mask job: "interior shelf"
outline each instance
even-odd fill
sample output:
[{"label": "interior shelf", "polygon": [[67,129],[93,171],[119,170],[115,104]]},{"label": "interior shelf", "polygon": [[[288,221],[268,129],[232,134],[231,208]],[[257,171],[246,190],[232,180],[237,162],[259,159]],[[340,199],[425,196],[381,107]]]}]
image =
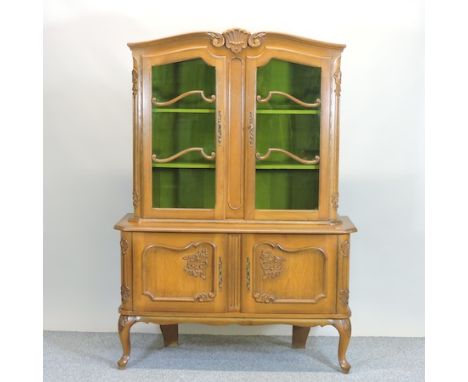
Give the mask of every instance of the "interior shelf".
[{"label": "interior shelf", "polygon": [[[255,112],[258,114],[277,114],[281,115],[300,114],[304,114],[315,115],[320,114],[320,110],[303,110],[297,109],[299,110],[291,109],[259,109]],[[153,108],[152,111],[156,113],[215,113],[216,109],[199,108],[197,109],[173,108]]]},{"label": "interior shelf", "polygon": [[320,165],[318,164],[257,164],[256,167],[257,170],[283,170],[285,169],[290,170],[318,170]]},{"label": "interior shelf", "polygon": [[202,110],[201,108],[195,109],[175,108],[153,108],[152,110],[153,112],[164,113],[215,113],[216,110],[214,108],[212,109],[203,108]]},{"label": "interior shelf", "polygon": [[257,109],[256,112],[258,114],[316,114],[314,115],[320,114],[320,110],[312,110],[292,109]]},{"label": "interior shelf", "polygon": [[[282,170],[286,169],[291,170],[319,170],[319,164],[305,165],[307,164],[257,164],[256,167],[257,170]],[[183,163],[153,163],[152,166],[154,168],[186,168],[195,169],[199,168],[203,169],[210,168],[215,168],[215,163],[189,163],[185,162]]]},{"label": "interior shelf", "polygon": [[185,162],[187,163],[152,163],[152,167],[155,168],[181,168],[198,169],[215,168],[215,164],[213,163],[189,163]]}]

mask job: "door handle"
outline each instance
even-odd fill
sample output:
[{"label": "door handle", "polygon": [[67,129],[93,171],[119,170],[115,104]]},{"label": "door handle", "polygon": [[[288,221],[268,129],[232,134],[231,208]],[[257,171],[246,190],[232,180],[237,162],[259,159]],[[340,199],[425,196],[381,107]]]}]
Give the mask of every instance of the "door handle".
[{"label": "door handle", "polygon": [[219,256],[218,261],[218,289],[222,289],[223,284],[223,280],[222,263],[222,258],[223,257]]},{"label": "door handle", "polygon": [[251,258],[247,256],[246,261],[246,286],[247,290],[250,290],[251,282],[250,267],[251,269],[250,259]]},{"label": "door handle", "polygon": [[249,143],[251,147],[253,146],[255,138],[255,126],[254,122],[253,113],[251,112],[249,112]]}]

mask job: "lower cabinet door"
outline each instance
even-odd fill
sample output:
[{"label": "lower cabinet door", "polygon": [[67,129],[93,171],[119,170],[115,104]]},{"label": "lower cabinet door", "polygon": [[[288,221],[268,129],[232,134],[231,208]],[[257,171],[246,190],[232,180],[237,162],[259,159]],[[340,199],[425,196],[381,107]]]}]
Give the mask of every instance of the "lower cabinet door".
[{"label": "lower cabinet door", "polygon": [[225,286],[223,281],[226,271],[226,236],[221,234],[162,233],[134,233],[133,238],[133,256],[134,310],[144,312],[224,312],[226,305]]},{"label": "lower cabinet door", "polygon": [[242,295],[241,308],[243,312],[256,313],[334,313],[336,309],[337,235],[287,235],[247,234],[243,237],[242,272]]}]

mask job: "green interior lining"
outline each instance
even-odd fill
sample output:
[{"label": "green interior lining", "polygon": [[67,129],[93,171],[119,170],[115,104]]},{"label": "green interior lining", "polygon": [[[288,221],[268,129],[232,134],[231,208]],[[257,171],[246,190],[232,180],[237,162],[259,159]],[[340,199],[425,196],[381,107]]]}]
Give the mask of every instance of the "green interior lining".
[{"label": "green interior lining", "polygon": [[[190,95],[171,105],[164,107],[154,107],[152,115],[153,134],[152,139],[152,149],[159,159],[166,158],[188,148],[195,147],[201,147],[208,156],[216,150],[214,138],[215,134],[215,103],[207,103],[198,95]],[[152,192],[152,208],[203,208],[212,209],[215,205],[215,170],[216,162],[206,160],[197,152],[191,152],[168,163],[153,163]],[[152,86],[153,96],[159,101],[167,101],[185,92],[193,90],[203,90],[206,97],[215,94],[216,84],[215,68],[208,66],[201,58],[164,65],[152,67]]]},{"label": "green interior lining", "polygon": [[[263,155],[271,148],[280,148],[304,159],[311,160],[320,153],[320,108],[307,109],[283,96],[274,95],[268,103],[257,103],[256,138],[256,151]],[[265,160],[261,161],[257,160],[256,171],[256,187],[255,204],[257,209],[291,209],[314,210],[318,208],[319,192],[319,165],[307,165],[301,164],[283,154],[274,152]],[[296,64],[274,59],[257,71],[257,94],[265,98],[270,91],[280,91],[285,92],[307,103],[314,103],[316,99],[320,97],[320,68]]]}]

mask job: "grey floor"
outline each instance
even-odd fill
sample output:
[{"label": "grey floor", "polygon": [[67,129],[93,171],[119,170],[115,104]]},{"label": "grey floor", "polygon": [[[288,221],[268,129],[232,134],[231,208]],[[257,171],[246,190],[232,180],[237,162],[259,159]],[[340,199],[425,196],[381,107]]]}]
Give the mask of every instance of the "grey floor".
[{"label": "grey floor", "polygon": [[348,359],[352,366],[350,374],[344,375],[339,372],[336,354],[338,337],[309,337],[306,349],[291,349],[290,344],[291,338],[286,336],[237,336],[181,335],[178,347],[164,348],[161,335],[132,333],[132,354],[126,370],[119,370],[115,365],[121,354],[121,347],[116,333],[44,332],[44,382],[91,381],[105,382],[110,381],[180,381],[201,382],[247,381],[251,382],[264,381],[272,382],[281,381],[409,381],[413,382],[424,381],[424,338],[353,337],[348,350]]}]

